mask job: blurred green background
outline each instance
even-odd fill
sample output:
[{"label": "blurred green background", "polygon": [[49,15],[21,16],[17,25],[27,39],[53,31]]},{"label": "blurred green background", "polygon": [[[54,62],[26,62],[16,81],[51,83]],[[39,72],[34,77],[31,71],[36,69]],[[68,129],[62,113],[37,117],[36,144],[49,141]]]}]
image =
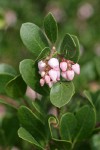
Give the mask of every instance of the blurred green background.
[{"label": "blurred green background", "polygon": [[80,86],[81,89],[85,88],[89,88],[91,90],[95,90],[100,89],[99,85],[100,71],[99,67],[100,65],[100,0],[66,0],[32,0],[0,0],[0,62],[3,63],[7,63],[12,65],[13,66],[18,70],[19,62],[25,58],[33,58],[32,54],[26,49],[22,42],[20,38],[20,28],[22,23],[27,22],[32,22],[43,28],[43,19],[45,15],[49,12],[53,13],[58,23],[59,29],[59,35],[58,42],[59,44],[59,39],[62,39],[65,33],[68,33],[77,35],[79,39],[81,48],[81,56],[80,60],[81,68],[81,73],[80,77],[76,78],[75,83],[77,83],[76,86],[77,90]]}]

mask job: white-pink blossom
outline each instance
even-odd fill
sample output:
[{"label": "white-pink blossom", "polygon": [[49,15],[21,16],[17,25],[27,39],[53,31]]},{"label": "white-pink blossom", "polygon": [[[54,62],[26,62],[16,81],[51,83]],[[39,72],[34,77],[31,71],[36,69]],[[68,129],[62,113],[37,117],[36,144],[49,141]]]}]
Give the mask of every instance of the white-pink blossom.
[{"label": "white-pink blossom", "polygon": [[80,65],[76,63],[77,64],[72,65],[72,67],[73,71],[77,74],[80,74]]},{"label": "white-pink blossom", "polygon": [[49,75],[45,75],[45,81],[48,85],[50,82],[50,76]]},{"label": "white-pink blossom", "polygon": [[66,79],[67,79],[66,74],[66,70],[65,72],[61,72],[61,76]]},{"label": "white-pink blossom", "polygon": [[73,70],[70,70],[66,71],[66,76],[69,81],[73,80],[74,76],[74,71]]},{"label": "white-pink blossom", "polygon": [[58,81],[57,80],[58,75],[56,70],[52,69],[51,69],[48,74],[49,74],[50,77],[54,83]]},{"label": "white-pink blossom", "polygon": [[52,58],[48,61],[48,65],[52,68],[56,70],[59,70],[59,62],[57,58]]},{"label": "white-pink blossom", "polygon": [[38,65],[39,71],[43,71],[45,69],[46,65],[46,62],[45,64],[42,60],[38,62]]},{"label": "white-pink blossom", "polygon": [[60,67],[63,72],[67,70],[67,63],[65,62],[61,62],[60,65]]},{"label": "white-pink blossom", "polygon": [[46,81],[42,78],[41,80],[40,78],[40,85],[43,86],[44,86],[45,82]]}]

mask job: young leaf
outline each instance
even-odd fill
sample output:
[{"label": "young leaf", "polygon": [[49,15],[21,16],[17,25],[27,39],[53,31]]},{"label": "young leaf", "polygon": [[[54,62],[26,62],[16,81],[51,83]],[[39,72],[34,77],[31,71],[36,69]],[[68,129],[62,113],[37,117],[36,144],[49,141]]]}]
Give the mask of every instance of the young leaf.
[{"label": "young leaf", "polygon": [[[34,54],[35,58],[37,58],[41,52],[45,47],[48,47],[48,43],[46,38],[44,34],[42,32],[40,28],[36,25],[32,23],[24,23],[21,27],[20,33],[21,37],[22,40],[26,47]],[[47,51],[46,51],[47,53],[49,52]]]},{"label": "young leaf", "polygon": [[74,94],[74,86],[72,82],[57,82],[56,85],[55,83],[51,89],[50,94],[50,99],[51,103],[57,107],[59,107],[59,108],[63,106],[69,102]]},{"label": "young leaf", "polygon": [[24,95],[26,91],[27,86],[26,85],[21,76],[19,74],[18,76],[8,82],[6,86],[6,93],[11,97],[17,98],[20,97],[24,96]]},{"label": "young leaf", "polygon": [[90,107],[86,105],[87,106],[82,107],[76,114],[75,116],[76,116],[77,121],[76,136],[74,140],[74,142],[78,140],[79,140],[79,141],[84,139],[88,137],[92,132],[93,128],[94,130],[96,120],[95,113],[95,111]]},{"label": "young leaf", "polygon": [[28,142],[32,144],[41,149],[44,149],[34,138],[29,132],[22,127],[20,127],[18,131],[18,133],[19,137]]},{"label": "young leaf", "polygon": [[54,44],[55,43],[57,39],[57,33],[58,35],[57,31],[58,33],[57,23],[55,19],[51,13],[50,13],[45,17],[44,22],[44,26],[45,32],[47,36],[51,42],[52,43]]},{"label": "young leaf", "polygon": [[79,49],[79,42],[77,37],[73,35],[71,35],[67,33],[64,38],[61,44],[59,53],[65,57],[67,59],[69,59],[75,62],[77,62],[79,59],[80,52]]},{"label": "young leaf", "polygon": [[46,85],[42,87],[41,87],[39,82],[40,78],[40,76],[38,72],[38,70],[35,64],[33,63],[35,62],[29,59],[25,59],[27,60],[23,60],[20,64],[19,69],[23,79],[26,83],[26,84],[32,88],[34,90],[40,94],[45,95],[49,94],[49,87]]},{"label": "young leaf", "polygon": [[67,141],[71,143],[72,143],[74,135],[75,135],[76,125],[77,127],[77,121],[75,117],[72,113],[68,113],[64,114],[61,118],[60,123],[60,131],[62,139]]}]

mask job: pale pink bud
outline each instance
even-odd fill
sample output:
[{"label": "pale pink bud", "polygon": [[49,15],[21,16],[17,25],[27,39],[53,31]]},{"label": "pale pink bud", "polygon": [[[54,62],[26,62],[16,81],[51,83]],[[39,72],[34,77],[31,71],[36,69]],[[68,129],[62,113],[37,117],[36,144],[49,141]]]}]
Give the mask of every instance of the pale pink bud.
[{"label": "pale pink bud", "polygon": [[50,76],[48,75],[46,75],[45,77],[45,81],[48,85],[50,81]]},{"label": "pale pink bud", "polygon": [[57,58],[52,58],[48,61],[48,65],[52,68],[56,70],[59,70],[59,62]]},{"label": "pale pink bud", "polygon": [[53,86],[53,82],[52,81],[48,83],[48,86],[51,88]]},{"label": "pale pink bud", "polygon": [[57,75],[58,77],[57,71],[56,71],[53,69],[52,68],[49,72],[49,75],[53,82],[57,82]]},{"label": "pale pink bud", "polygon": [[43,77],[45,76],[45,71],[41,71],[40,73],[42,78]]},{"label": "pale pink bud", "polygon": [[77,74],[80,74],[80,65],[76,63],[77,64],[72,65],[72,67],[73,71]]},{"label": "pale pink bud", "polygon": [[66,76],[69,81],[73,80],[74,76],[74,71],[73,70],[70,70],[66,71]]},{"label": "pale pink bud", "polygon": [[47,64],[42,61],[39,61],[38,63],[38,67],[40,71],[43,71],[45,69],[46,65]]},{"label": "pale pink bud", "polygon": [[67,79],[66,74],[66,72],[61,72],[61,76],[66,79]]},{"label": "pale pink bud", "polygon": [[67,63],[65,62],[61,62],[60,65],[60,67],[63,72],[67,70]]},{"label": "pale pink bud", "polygon": [[44,86],[45,82],[46,81],[42,78],[41,80],[40,78],[40,85],[43,86]]}]

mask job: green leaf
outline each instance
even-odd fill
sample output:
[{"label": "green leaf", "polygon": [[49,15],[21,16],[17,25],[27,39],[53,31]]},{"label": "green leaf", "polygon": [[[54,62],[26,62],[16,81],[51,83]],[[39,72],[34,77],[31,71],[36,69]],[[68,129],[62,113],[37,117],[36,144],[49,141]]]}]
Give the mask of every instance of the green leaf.
[{"label": "green leaf", "polygon": [[[59,120],[54,116],[50,116],[48,120],[50,132],[52,141],[53,141],[53,145],[49,145],[52,146],[49,148],[54,149],[54,148],[56,149],[63,150],[61,149],[66,150],[66,149],[70,150],[71,146],[71,143],[66,141],[67,140],[65,140],[60,139],[59,141],[59,136],[58,132],[59,132],[57,129],[57,128],[59,124]],[[51,147],[55,147],[53,148]]]},{"label": "green leaf", "polygon": [[84,89],[83,93],[90,103],[95,110],[95,107],[93,103],[92,98],[89,92],[85,90]]},{"label": "green leaf", "polygon": [[34,138],[29,132],[22,127],[20,127],[18,131],[18,133],[19,137],[28,142],[36,146],[37,147],[41,148],[39,149],[43,149],[43,148]]},{"label": "green leaf", "polygon": [[48,95],[49,93],[49,88],[46,84],[45,86],[41,87],[39,82],[40,80],[40,75],[39,75],[37,67],[34,63],[35,62],[29,59],[25,59],[27,60],[23,60],[20,64],[19,69],[23,79],[26,83],[26,84],[32,88],[34,90],[40,94],[44,95]]},{"label": "green leaf", "polygon": [[79,140],[79,141],[84,139],[88,137],[89,137],[89,136],[92,132],[95,126],[96,119],[95,115],[95,111],[90,107],[86,105],[87,106],[82,107],[76,114],[75,116],[76,116],[77,121],[76,136],[74,140],[74,142],[78,140]]},{"label": "green leaf", "polygon": [[[26,23],[22,24],[20,32],[21,38],[26,47],[32,52],[33,52],[33,53],[36,59],[40,54],[41,52],[45,47],[48,47],[48,43],[46,38],[45,35],[44,35],[39,27],[32,23]],[[45,52],[48,53],[48,51]]]},{"label": "green leaf", "polygon": [[7,83],[8,82],[15,77],[16,73],[17,74],[15,70],[12,66],[5,64],[0,64],[0,93],[3,93],[4,95],[5,91],[5,86]]},{"label": "green leaf", "polygon": [[17,109],[15,106],[9,103],[8,103],[4,100],[0,99],[0,103],[6,105],[15,109]]},{"label": "green leaf", "polygon": [[38,61],[41,59],[42,59],[49,55],[50,51],[50,48],[49,47],[45,47],[41,52],[38,57],[37,57],[35,61],[39,60]]},{"label": "green leaf", "polygon": [[6,84],[12,79],[15,77],[13,75],[5,74],[0,74],[0,93],[4,94],[5,92],[6,94],[5,88]]},{"label": "green leaf", "polygon": [[55,83],[51,89],[50,94],[50,99],[51,103],[57,107],[59,107],[59,108],[63,106],[69,102],[74,94],[74,86],[72,82],[57,82],[56,85]]},{"label": "green leaf", "polygon": [[55,19],[51,13],[50,13],[45,17],[44,22],[44,26],[45,32],[47,36],[52,43],[55,43],[57,39],[58,31],[57,23]]},{"label": "green leaf", "polygon": [[76,50],[74,57],[71,59],[75,62],[79,62],[78,61],[80,57],[80,46],[79,41],[77,37],[77,36],[72,35],[72,37],[76,45],[75,52]]},{"label": "green leaf", "polygon": [[44,146],[44,144],[47,140],[46,132],[45,131],[45,127],[41,121],[39,119],[31,110],[24,106],[21,106],[18,111],[18,115],[19,119],[20,122],[22,127],[26,129],[35,139],[37,141]]},{"label": "green leaf", "polygon": [[46,118],[46,117],[47,113],[46,115],[44,110],[43,112],[43,106],[41,102],[42,101],[36,100],[32,102],[33,108],[33,110],[37,117],[44,123]]},{"label": "green leaf", "polygon": [[21,76],[19,75],[17,76],[8,82],[6,86],[6,92],[9,96],[14,98],[23,97],[26,91],[27,86],[26,85]]},{"label": "green leaf", "polygon": [[65,57],[67,59],[69,59],[75,62],[77,62],[79,59],[80,51],[78,38],[76,36],[72,35],[71,35],[67,33],[64,38],[61,44],[59,53]]},{"label": "green leaf", "polygon": [[62,116],[60,122],[60,131],[62,139],[67,141],[68,142],[72,143],[73,139],[75,135],[76,125],[77,127],[77,121],[75,117],[72,113],[67,113],[63,115]]},{"label": "green leaf", "polygon": [[17,73],[15,69],[11,66],[7,64],[0,64],[0,74],[6,74],[9,75],[7,74],[12,75],[14,76],[18,74]]},{"label": "green leaf", "polygon": [[2,124],[2,128],[4,131],[6,143],[6,146],[15,145],[15,144],[18,139],[17,131],[19,127],[19,122],[17,116],[15,115],[11,116],[13,115],[7,115],[9,116],[5,116],[5,118],[3,118]]}]

